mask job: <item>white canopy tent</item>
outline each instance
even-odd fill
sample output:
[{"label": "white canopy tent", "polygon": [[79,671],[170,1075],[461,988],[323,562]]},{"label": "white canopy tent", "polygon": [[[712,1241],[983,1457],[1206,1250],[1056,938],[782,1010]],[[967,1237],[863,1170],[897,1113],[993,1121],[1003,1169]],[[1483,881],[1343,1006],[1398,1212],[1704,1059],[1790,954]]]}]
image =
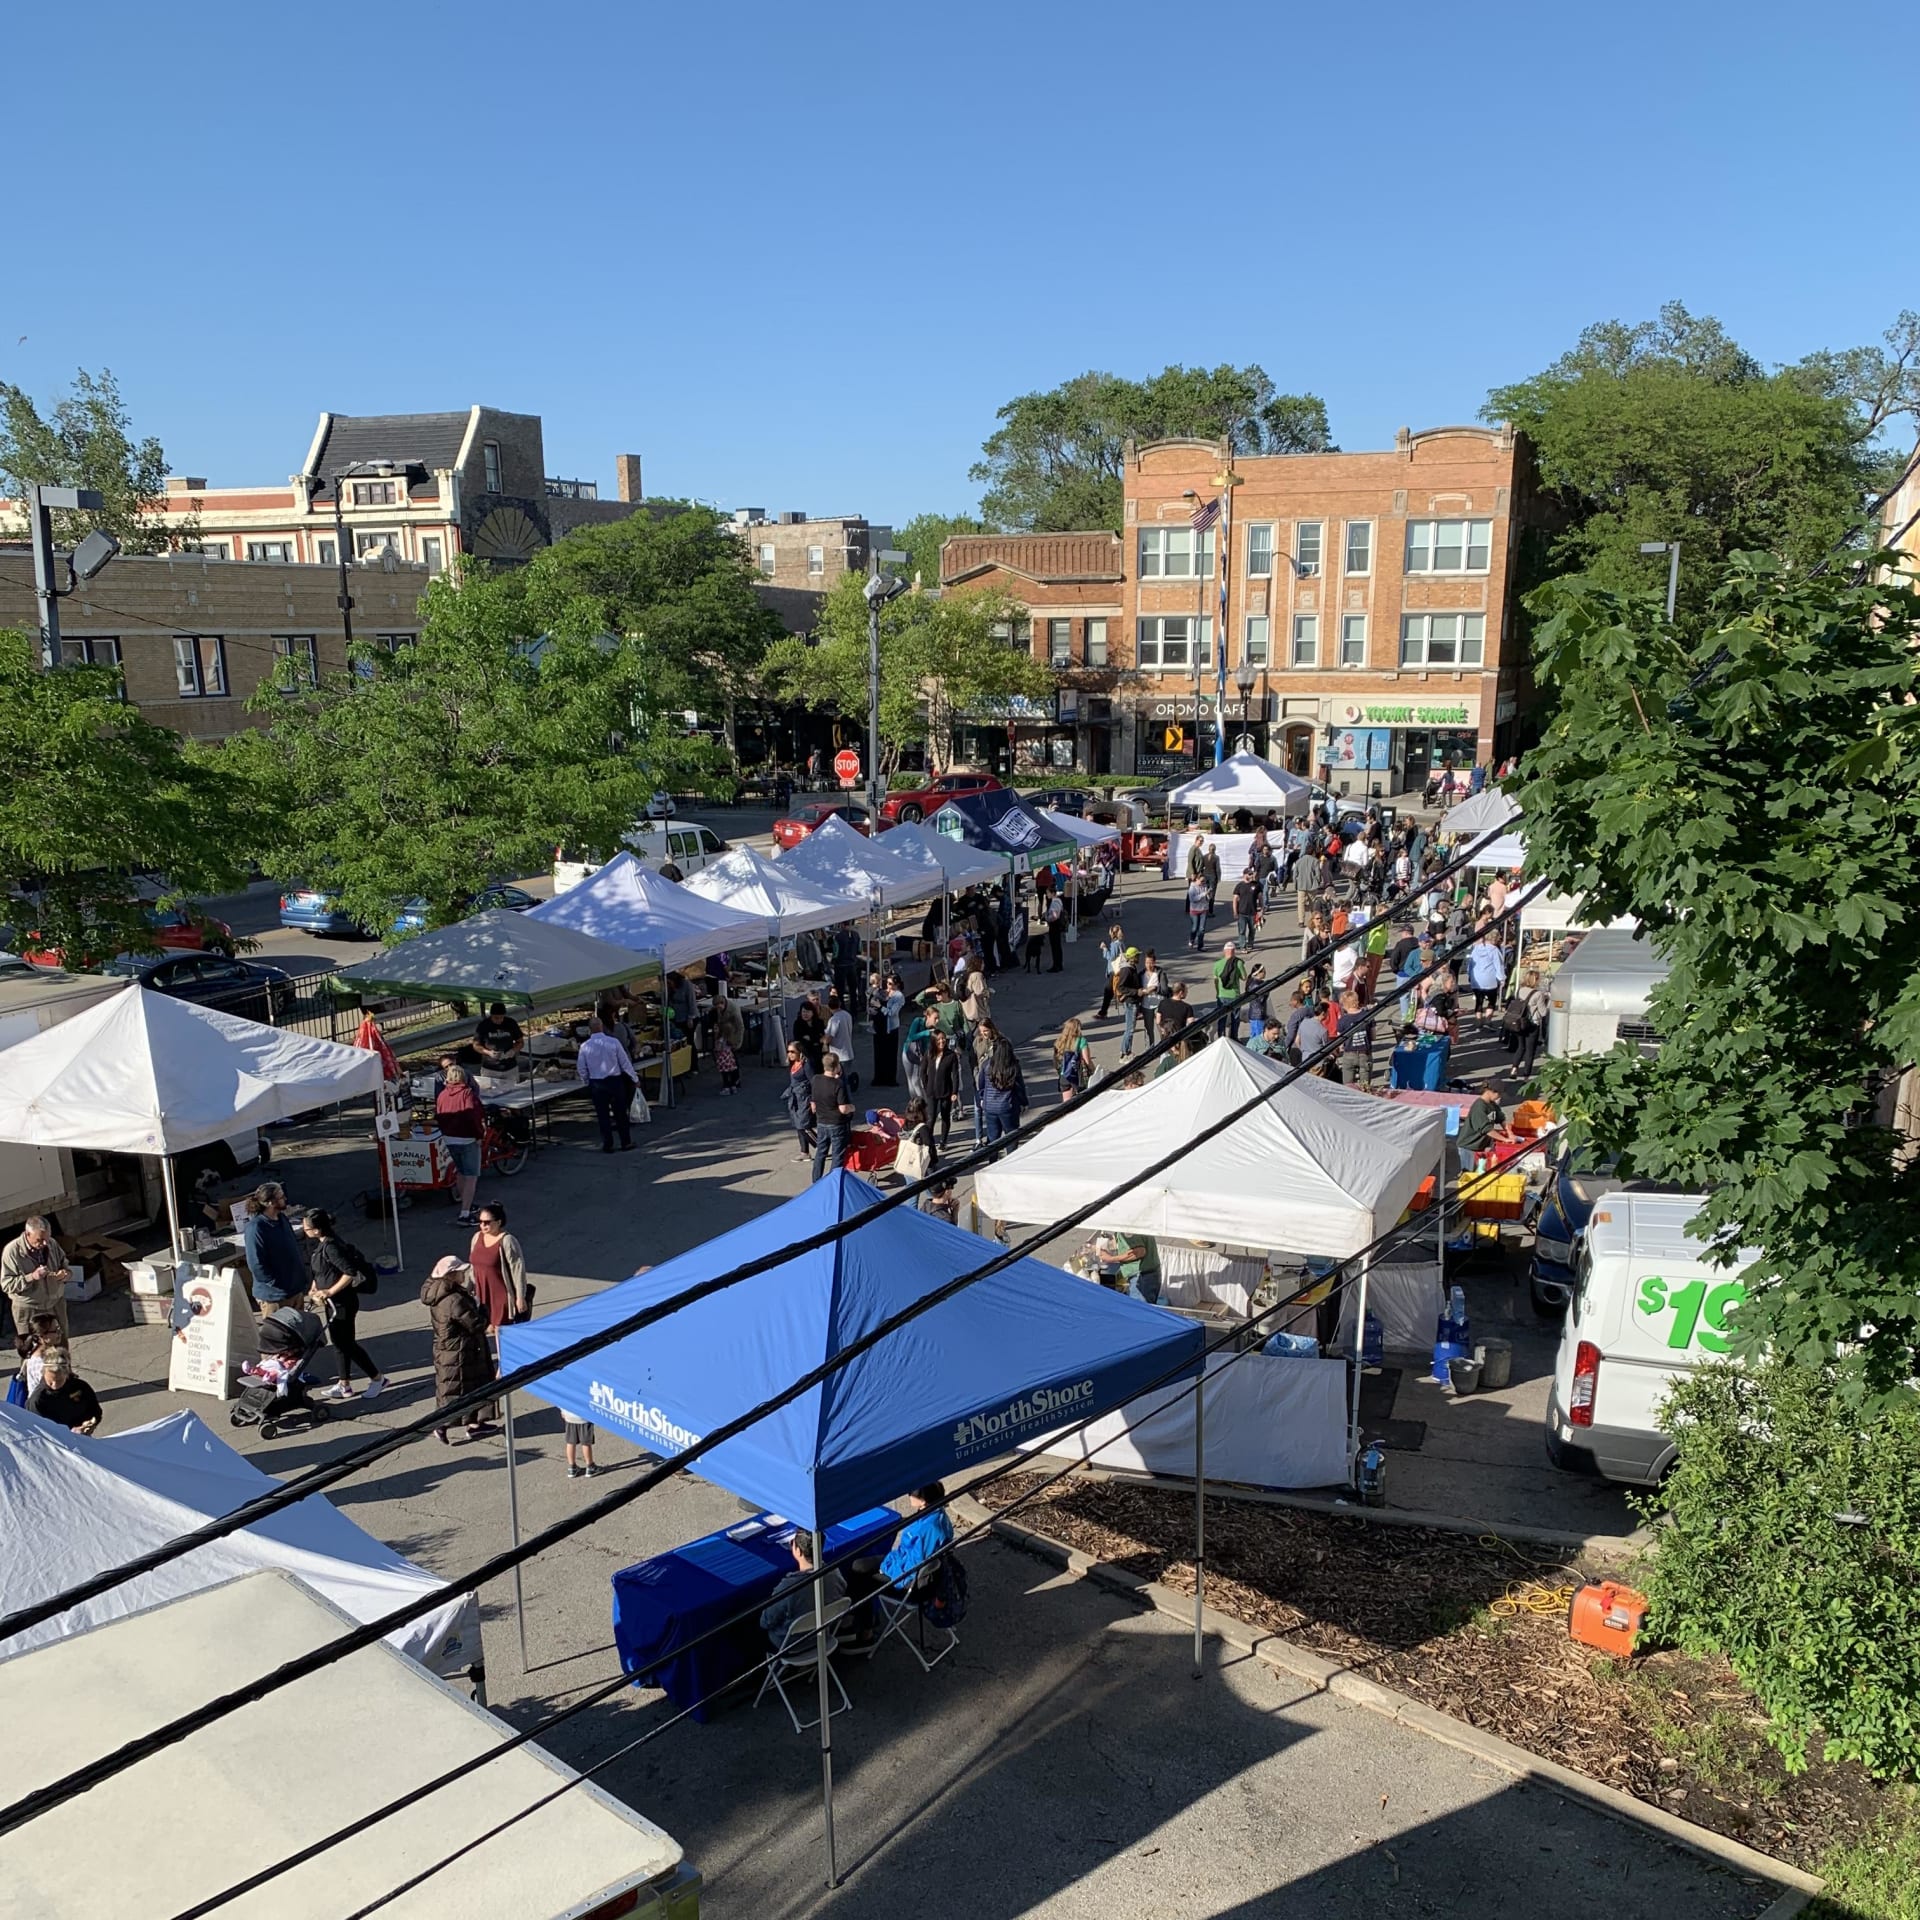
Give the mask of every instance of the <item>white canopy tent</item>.
[{"label": "white canopy tent", "polygon": [[535,919],[532,914],[499,909],[478,913],[456,924],[420,934],[341,970],[337,978],[365,992],[386,992],[444,1000],[499,1001],[524,1007],[556,1004],[571,996],[630,981],[658,963],[654,958],[566,926]]},{"label": "white canopy tent", "polygon": [[[16,1407],[0,1407],[0,1533],[10,1544],[0,1563],[0,1612],[9,1612],[55,1595],[129,1557],[178,1537],[279,1485],[215,1435],[194,1415],[184,1411],[120,1434],[82,1437]],[[358,1621],[369,1621],[437,1587],[439,1579],[361,1529],[318,1494],[63,1613],[7,1643],[11,1655],[266,1567],[293,1572]],[[480,1662],[478,1600],[462,1595],[395,1631],[388,1642],[443,1675],[463,1671]]]},{"label": "white canopy tent", "polygon": [[773,940],[859,918],[871,908],[871,887],[856,894],[843,890],[831,890],[808,876],[773,861],[749,847],[737,847],[684,883],[689,892],[758,922],[763,938]]},{"label": "white canopy tent", "polygon": [[[1089,1226],[1341,1260],[1360,1253],[1393,1229],[1431,1173],[1438,1214],[1447,1146],[1441,1111],[1391,1102],[1308,1075],[1280,1088],[1289,1067],[1218,1039],[1178,1067],[1134,1089],[1110,1091],[1057,1121],[1043,1135],[976,1175],[975,1204],[995,1220],[1036,1224],[1060,1218],[1119,1186],[1123,1194],[1087,1217]],[[1245,1118],[1150,1181],[1138,1176],[1174,1142],[1192,1139],[1262,1090],[1279,1089]],[[1355,1364],[1350,1442],[1357,1447],[1359,1367]],[[1370,1258],[1360,1269],[1360,1309],[1363,1325]]]},{"label": "white canopy tent", "polygon": [[1092,821],[1044,807],[1036,807],[1035,811],[1043,821],[1081,846],[1088,846],[1118,841],[1122,835],[1117,827]]},{"label": "white canopy tent", "polygon": [[1491,869],[1516,872],[1525,864],[1526,848],[1524,836],[1516,832],[1499,835],[1473,851],[1470,863],[1474,870]]},{"label": "white canopy tent", "polygon": [[287,1120],[342,1100],[381,1093],[384,1069],[378,1053],[273,1028],[132,985],[48,1030],[0,1051],[0,1141],[157,1156],[162,1160],[173,1247],[180,1245],[178,1206],[170,1157],[225,1139],[241,1129]]},{"label": "white canopy tent", "polygon": [[1438,823],[1438,832],[1444,835],[1488,833],[1504,827],[1522,813],[1519,804],[1497,786],[1490,786],[1448,810]]},{"label": "white canopy tent", "polygon": [[1231,811],[1239,808],[1296,815],[1308,814],[1315,794],[1311,784],[1253,753],[1238,753],[1169,791],[1169,804],[1205,811]]},{"label": "white canopy tent", "polygon": [[885,842],[862,835],[838,816],[829,816],[822,824],[780,857],[779,867],[837,892],[864,892],[886,907],[929,899],[944,891],[944,876],[919,862],[892,852]]},{"label": "white canopy tent", "polygon": [[942,835],[921,822],[895,827],[882,836],[881,845],[892,856],[934,869],[944,876],[948,889],[1000,882],[1007,876],[1007,863],[1003,857]]},{"label": "white canopy tent", "polygon": [[765,941],[764,923],[757,917],[720,906],[694,893],[623,851],[577,886],[528,910],[524,918],[577,932],[634,952],[658,955],[666,968],[677,969],[716,953]]}]

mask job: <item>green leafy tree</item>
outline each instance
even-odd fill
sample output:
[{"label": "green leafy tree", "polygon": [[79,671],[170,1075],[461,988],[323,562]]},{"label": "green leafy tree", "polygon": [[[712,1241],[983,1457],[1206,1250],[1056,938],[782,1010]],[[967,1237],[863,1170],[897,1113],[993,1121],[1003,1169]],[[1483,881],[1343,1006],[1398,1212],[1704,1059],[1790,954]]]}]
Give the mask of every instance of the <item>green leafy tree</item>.
[{"label": "green leafy tree", "polygon": [[151,436],[137,439],[117,382],[109,369],[96,374],[79,370],[72,391],[60,397],[44,416],[24,389],[0,381],[0,479],[16,499],[33,483],[99,490],[106,503],[100,510],[54,512],[55,542],[67,547],[95,529],[112,534],[127,553],[165,552],[175,534],[192,528],[192,515],[174,514],[170,523],[154,516],[165,504],[167,461],[160,442]]},{"label": "green leafy tree", "polygon": [[1872,438],[1914,399],[1913,342],[1890,338],[1888,351],[1828,357],[1770,373],[1733,341],[1712,317],[1697,318],[1675,302],[1655,322],[1597,324],[1545,372],[1491,392],[1482,417],[1512,421],[1533,443],[1543,481],[1557,496],[1564,522],[1546,558],[1549,572],[1585,572],[1599,585],[1630,593],[1665,566],[1639,554],[1642,542],[1681,542],[1680,604],[1691,618],[1702,614],[1729,555],[1741,550],[1764,550],[1807,566],[1857,525],[1862,502],[1885,467]]},{"label": "green leafy tree", "polygon": [[1834,1374],[1856,1401],[1903,1391],[1920,1369],[1920,1162],[1886,1122],[1894,1083],[1920,1056],[1920,604],[1909,576],[1879,574],[1892,555],[1821,572],[1752,554],[1736,556],[1698,621],[1667,628],[1654,599],[1623,597],[1581,578],[1537,591],[1539,669],[1558,702],[1542,743],[1528,752],[1519,789],[1531,870],[1594,898],[1603,916],[1637,915],[1671,966],[1649,1014],[1664,1043],[1651,1060],[1626,1049],[1548,1063],[1548,1089],[1575,1129],[1646,1176],[1710,1195],[1698,1228],[1717,1249],[1757,1249],[1737,1323],[1740,1342]]},{"label": "green leafy tree", "polygon": [[1237,454],[1332,451],[1325,404],[1315,396],[1278,393],[1264,369],[1221,366],[1210,370],[1172,366],[1143,382],[1090,371],[1050,391],[1019,396],[998,410],[999,424],[970,475],[986,486],[981,509],[995,525],[1027,530],[1121,529],[1124,443],[1184,437],[1229,441]]},{"label": "green leafy tree", "polygon": [[12,909],[17,947],[29,933],[76,965],[97,965],[124,951],[149,951],[155,945],[138,896],[170,901],[190,893],[222,892],[245,882],[247,849],[257,835],[245,792],[224,777],[218,754],[189,750],[178,735],[148,722],[122,698],[119,670],[87,665],[39,671],[37,638],[0,630],[0,748],[10,772],[0,787],[0,885],[21,894]]},{"label": "green leafy tree", "polygon": [[559,843],[600,858],[610,854],[656,788],[692,785],[714,776],[713,748],[677,724],[690,696],[684,674],[645,636],[606,630],[607,602],[592,593],[564,594],[538,575],[539,562],[508,573],[468,568],[428,586],[419,642],[391,653],[359,648],[351,670],[307,691],[264,688],[254,703],[268,723],[227,743],[229,762],[273,819],[266,860],[271,870],[332,890],[365,925],[384,928],[399,900],[424,898],[430,925],[460,918],[475,891],[494,879],[543,869]]},{"label": "green leafy tree", "polygon": [[923,588],[936,588],[940,583],[941,548],[947,539],[958,535],[981,534],[989,531],[985,522],[971,516],[922,513],[895,530],[895,544],[908,555],[907,578],[917,577]]},{"label": "green leafy tree", "polygon": [[[1016,697],[1045,698],[1053,684],[1047,668],[1007,637],[1025,635],[1025,611],[1000,593],[984,592],[936,596],[914,591],[888,604],[881,617],[879,726],[883,777],[896,769],[904,746],[924,741],[936,766],[945,764],[955,716],[981,704]],[[788,636],[767,651],[765,674],[771,695],[819,710],[864,717],[868,708],[868,616],[861,577],[847,574],[827,594],[814,643]]]}]

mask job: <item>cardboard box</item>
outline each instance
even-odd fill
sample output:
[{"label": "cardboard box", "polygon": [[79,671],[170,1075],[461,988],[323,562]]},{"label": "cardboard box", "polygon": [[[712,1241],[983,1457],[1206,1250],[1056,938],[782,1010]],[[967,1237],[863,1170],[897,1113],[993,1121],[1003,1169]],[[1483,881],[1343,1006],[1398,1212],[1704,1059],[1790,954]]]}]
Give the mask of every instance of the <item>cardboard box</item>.
[{"label": "cardboard box", "polygon": [[69,1302],[85,1302],[98,1297],[103,1289],[102,1277],[98,1265],[77,1265],[63,1289],[64,1297]]},{"label": "cardboard box", "polygon": [[136,1325],[155,1325],[164,1327],[169,1325],[172,1307],[171,1296],[143,1296],[130,1293],[127,1297],[132,1323]]},{"label": "cardboard box", "polygon": [[175,1270],[171,1265],[158,1265],[152,1261],[138,1261],[128,1266],[129,1286],[134,1295],[152,1297],[170,1296],[174,1290]]}]

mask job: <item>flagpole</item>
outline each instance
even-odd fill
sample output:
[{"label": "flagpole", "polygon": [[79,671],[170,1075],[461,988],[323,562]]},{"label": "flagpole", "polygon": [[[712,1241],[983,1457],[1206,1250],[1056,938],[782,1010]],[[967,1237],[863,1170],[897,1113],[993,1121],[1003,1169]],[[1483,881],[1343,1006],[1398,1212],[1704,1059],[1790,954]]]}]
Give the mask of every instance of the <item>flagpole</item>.
[{"label": "flagpole", "polygon": [[1224,758],[1224,707],[1228,602],[1228,572],[1231,562],[1231,517],[1232,477],[1229,456],[1222,489],[1217,552],[1218,583],[1215,646],[1215,693],[1216,737],[1215,766],[1222,765]]}]

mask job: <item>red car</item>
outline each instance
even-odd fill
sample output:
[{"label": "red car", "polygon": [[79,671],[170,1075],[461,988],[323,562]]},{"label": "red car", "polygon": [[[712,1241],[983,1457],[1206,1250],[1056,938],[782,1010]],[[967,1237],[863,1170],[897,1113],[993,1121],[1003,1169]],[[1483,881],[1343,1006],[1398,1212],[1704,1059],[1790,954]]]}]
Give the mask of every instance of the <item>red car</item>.
[{"label": "red car", "polygon": [[[234,941],[229,924],[182,905],[166,907],[150,906],[144,912],[155,946],[166,951],[207,951],[232,956]],[[31,965],[57,970],[66,963],[61,951],[39,945],[35,932],[24,934],[21,951]],[[90,956],[81,963],[86,968],[97,966],[113,956]]]},{"label": "red car", "polygon": [[792,848],[832,817],[838,816],[847,826],[864,835],[870,833],[870,816],[865,806],[844,802],[813,802],[797,808],[792,815],[775,821],[772,830],[774,839],[781,848]]},{"label": "red car", "polygon": [[937,776],[921,789],[890,794],[880,807],[881,819],[887,824],[918,822],[938,809],[953,797],[1000,789],[1002,783],[992,775],[976,773],[948,773]]}]

